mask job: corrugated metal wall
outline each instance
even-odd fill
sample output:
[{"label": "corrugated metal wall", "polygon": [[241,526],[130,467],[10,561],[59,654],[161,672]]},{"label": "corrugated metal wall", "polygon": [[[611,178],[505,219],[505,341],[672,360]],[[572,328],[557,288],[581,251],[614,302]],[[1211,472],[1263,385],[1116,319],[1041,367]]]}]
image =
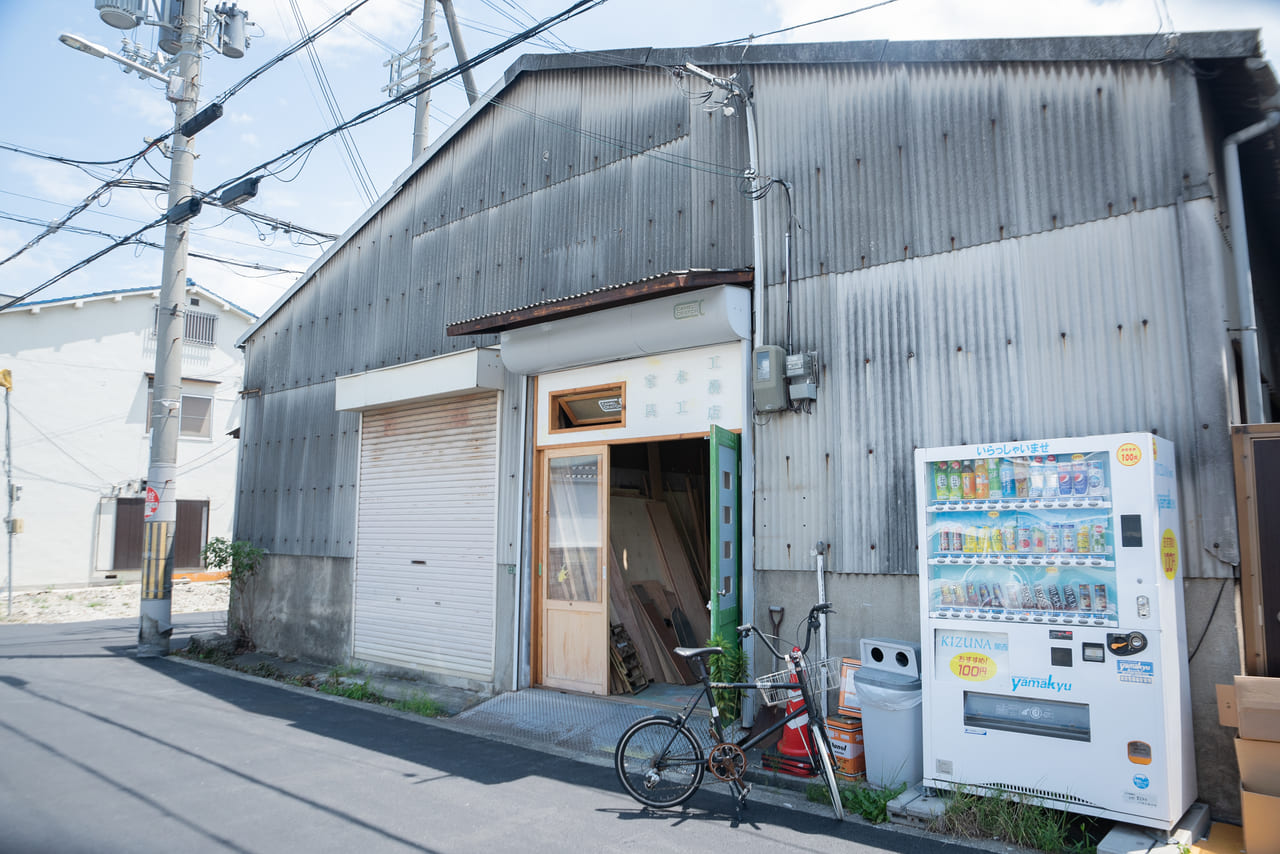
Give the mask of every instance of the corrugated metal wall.
[{"label": "corrugated metal wall", "polygon": [[[355,514],[355,463],[359,445],[357,416],[333,412],[333,378],[495,342],[493,336],[448,339],[443,328],[452,321],[690,267],[739,268],[751,265],[750,216],[736,177],[746,164],[740,126],[711,121],[673,86],[670,76],[654,68],[597,68],[525,74],[460,131],[287,300],[246,343],[246,387],[262,390],[246,399],[238,534],[276,553],[352,556]],[[503,407],[501,435],[518,437],[524,427],[514,406]],[[518,488],[505,495],[499,517],[510,521],[519,510]],[[311,497],[329,503],[322,514],[302,510]],[[514,550],[498,560],[515,563]],[[519,457],[509,448],[504,463]]]},{"label": "corrugated metal wall", "polygon": [[[1200,468],[1196,451],[1202,426],[1194,410],[1197,394],[1189,364],[1188,320],[1181,280],[1177,208],[1169,207],[851,273],[806,279],[794,289],[806,338],[823,353],[824,381],[815,415],[776,417],[758,433],[757,460],[766,525],[755,540],[760,568],[812,568],[809,549],[820,539],[832,544],[829,566],[835,571],[911,573],[917,569],[913,451],[917,447],[1152,430],[1176,443],[1185,529],[1184,557],[1190,575],[1229,576],[1231,567],[1212,558],[1196,524],[1206,493],[1224,503],[1232,502],[1231,470]],[[1222,324],[1201,324],[1222,338]]]},{"label": "corrugated metal wall", "polygon": [[[1200,483],[1196,454],[1221,462],[1226,432],[1190,437],[1198,406],[1220,414],[1227,408],[1225,369],[1192,387],[1192,366],[1227,362],[1224,322],[1188,328],[1182,274],[1186,244],[1175,206],[1208,191],[1204,118],[1183,64],[1019,63],[760,65],[749,68],[757,101],[762,173],[792,182],[798,226],[795,245],[795,345],[821,353],[821,397],[814,416],[774,416],[758,434],[757,550],[761,568],[800,568],[819,538],[838,545],[830,565],[841,571],[914,572],[915,562],[910,466],[912,446],[1155,428],[1178,444],[1186,508],[1230,503],[1222,482]],[[446,143],[254,336],[246,350],[246,386],[263,389],[247,403],[241,523],[259,544],[285,553],[350,555],[354,476],[345,469],[359,448],[349,417],[332,412],[332,377],[493,342],[443,337],[448,322],[676,269],[749,267],[751,219],[736,173],[747,164],[744,122],[693,106],[657,68],[598,68],[525,73]],[[783,195],[765,199],[766,277],[782,281]],[[295,510],[294,497],[313,487],[337,501],[323,524]],[[767,340],[785,342],[783,288],[770,287]],[[1219,575],[1229,570],[1210,558],[1190,562],[1191,574]],[[502,435],[523,430],[512,407],[503,407]],[[1206,540],[1233,535],[1228,514]],[[1222,250],[1218,235],[1197,235],[1211,254]],[[304,453],[302,468],[266,457]],[[1116,383],[1095,378],[1119,365]],[[293,489],[296,470],[314,479]]]}]

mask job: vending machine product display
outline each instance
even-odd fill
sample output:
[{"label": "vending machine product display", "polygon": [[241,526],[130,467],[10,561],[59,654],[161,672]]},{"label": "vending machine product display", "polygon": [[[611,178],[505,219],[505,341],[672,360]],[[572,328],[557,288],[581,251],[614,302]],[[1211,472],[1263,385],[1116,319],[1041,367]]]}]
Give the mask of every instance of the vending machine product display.
[{"label": "vending machine product display", "polygon": [[1079,438],[983,444],[916,450],[924,696],[924,785],[1019,797],[1048,806],[1167,830],[1177,823],[1196,797],[1185,636],[1177,491],[1173,444],[1149,433],[1132,433]]}]

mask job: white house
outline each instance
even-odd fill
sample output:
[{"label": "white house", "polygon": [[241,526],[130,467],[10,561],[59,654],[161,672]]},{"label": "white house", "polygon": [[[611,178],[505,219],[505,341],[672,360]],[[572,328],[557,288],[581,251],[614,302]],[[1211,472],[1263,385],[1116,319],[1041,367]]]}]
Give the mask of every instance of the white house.
[{"label": "white house", "polygon": [[[0,313],[0,367],[12,371],[13,387],[10,397],[13,482],[22,488],[12,513],[23,529],[13,540],[13,588],[75,585],[135,577],[141,566],[145,485],[150,453],[149,413],[155,361],[157,288],[137,288],[21,303]],[[174,572],[200,569],[199,551],[211,536],[230,536],[233,519],[239,407],[243,358],[234,345],[256,316],[188,279],[178,466],[179,487]]]}]

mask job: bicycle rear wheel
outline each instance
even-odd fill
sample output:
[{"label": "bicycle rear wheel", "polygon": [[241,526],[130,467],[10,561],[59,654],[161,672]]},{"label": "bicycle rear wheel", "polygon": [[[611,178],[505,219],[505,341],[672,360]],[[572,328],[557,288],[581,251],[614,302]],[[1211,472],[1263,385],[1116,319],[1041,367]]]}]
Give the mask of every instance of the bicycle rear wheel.
[{"label": "bicycle rear wheel", "polygon": [[832,800],[833,809],[836,820],[842,820],[844,816],[844,809],[834,770],[834,763],[826,733],[825,728],[816,722],[810,721],[810,729],[813,749],[821,769]]},{"label": "bicycle rear wheel", "polygon": [[675,720],[660,715],[639,720],[626,730],[615,749],[615,770],[624,790],[637,801],[649,807],[666,808],[677,806],[691,797],[701,784],[705,769],[705,761],[700,745],[692,732]]}]

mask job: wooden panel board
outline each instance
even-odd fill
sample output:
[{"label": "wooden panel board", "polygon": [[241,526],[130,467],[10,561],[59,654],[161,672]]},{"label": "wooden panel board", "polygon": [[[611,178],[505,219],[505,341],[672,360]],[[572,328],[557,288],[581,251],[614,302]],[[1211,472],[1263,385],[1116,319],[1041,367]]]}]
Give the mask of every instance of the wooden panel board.
[{"label": "wooden panel board", "polygon": [[701,644],[709,640],[710,622],[706,601],[693,577],[694,570],[690,564],[668,508],[663,502],[647,502],[646,508],[651,524],[654,537],[659,546],[666,569],[667,588],[675,593],[676,599],[689,621],[697,638],[695,643]]},{"label": "wooden panel board", "polygon": [[607,639],[599,636],[598,614],[553,607],[545,609],[545,665],[544,684],[551,687],[590,693],[602,693],[603,686],[601,677],[607,674],[609,668]]}]

